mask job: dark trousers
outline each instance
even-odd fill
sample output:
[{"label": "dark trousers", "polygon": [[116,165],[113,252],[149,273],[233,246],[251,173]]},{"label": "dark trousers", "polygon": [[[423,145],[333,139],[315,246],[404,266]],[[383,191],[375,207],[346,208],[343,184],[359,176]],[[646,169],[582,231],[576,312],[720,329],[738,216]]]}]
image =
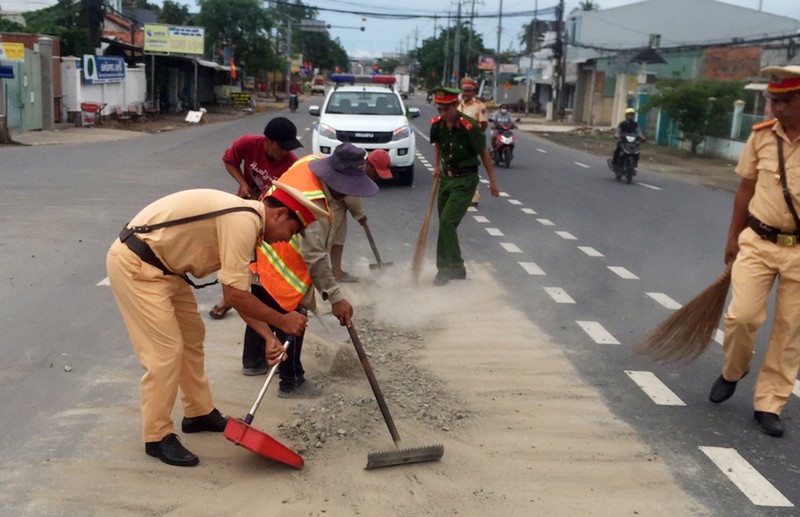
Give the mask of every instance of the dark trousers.
[{"label": "dark trousers", "polygon": [[457,228],[466,213],[479,181],[478,174],[471,174],[466,176],[449,178],[451,177],[441,176],[438,198],[439,231],[437,241],[437,268],[439,273],[454,278],[465,278],[466,272],[458,239]]},{"label": "dark trousers", "polygon": [[[304,337],[304,333],[299,336],[294,336],[288,348],[286,359],[280,363],[278,371],[281,389],[292,389],[304,381],[304,370],[300,359]],[[266,346],[264,339],[248,325],[245,330],[242,361],[244,368],[253,368],[266,364],[265,352]],[[287,313],[260,284],[251,284],[251,293],[264,303],[273,309],[283,314]],[[281,342],[285,342],[289,336],[278,328],[270,327]]]}]

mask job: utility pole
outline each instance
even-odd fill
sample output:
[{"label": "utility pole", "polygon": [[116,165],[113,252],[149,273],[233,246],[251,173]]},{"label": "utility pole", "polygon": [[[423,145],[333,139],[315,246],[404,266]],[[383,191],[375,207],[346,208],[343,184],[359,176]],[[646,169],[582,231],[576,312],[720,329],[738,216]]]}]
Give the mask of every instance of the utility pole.
[{"label": "utility pole", "polygon": [[445,57],[443,61],[442,86],[449,86],[448,64],[449,48],[450,22],[450,14],[448,10],[448,21],[446,33],[445,44]]},{"label": "utility pole", "polygon": [[465,71],[465,73],[472,75],[471,73],[473,70],[472,59],[471,55],[472,51],[472,40],[474,32],[475,0],[471,0],[470,26],[470,31],[468,35],[468,39],[466,59],[466,64],[467,68]]},{"label": "utility pole", "polygon": [[496,104],[498,101],[498,92],[499,72],[501,45],[502,23],[502,11],[503,1],[500,0],[499,5],[499,9],[497,33],[497,41],[495,59],[493,94],[493,99]]},{"label": "utility pole", "polygon": [[564,0],[560,0],[556,10],[556,40],[553,49],[554,69],[552,87],[553,118],[560,120],[563,112],[561,108],[563,76],[562,60],[563,50],[562,31],[564,4]]},{"label": "utility pole", "polygon": [[453,75],[456,81],[456,85],[458,85],[460,74],[460,55],[461,33],[461,4],[459,0],[458,5],[456,23],[456,28],[454,49],[453,70]]},{"label": "utility pole", "polygon": [[530,32],[531,32],[530,41],[530,58],[529,67],[526,76],[526,113],[531,113],[531,105],[532,87],[531,83],[533,78],[532,74],[534,55],[536,51],[536,42],[537,40],[536,35],[538,12],[538,0],[535,0],[534,18],[531,23]]},{"label": "utility pole", "polygon": [[290,94],[291,78],[291,66],[292,44],[292,25],[294,20],[288,16],[286,17],[287,23],[287,36],[286,49],[287,47],[286,83],[285,81],[286,87],[285,93],[287,100]]}]

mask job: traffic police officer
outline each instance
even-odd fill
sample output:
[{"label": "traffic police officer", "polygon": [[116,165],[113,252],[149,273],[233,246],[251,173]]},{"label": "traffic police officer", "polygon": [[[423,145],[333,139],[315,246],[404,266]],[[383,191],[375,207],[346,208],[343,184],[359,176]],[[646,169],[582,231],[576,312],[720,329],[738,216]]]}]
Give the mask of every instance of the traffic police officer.
[{"label": "traffic police officer", "polygon": [[485,135],[476,120],[457,110],[459,90],[451,88],[438,88],[432,91],[439,115],[431,119],[430,140],[434,147],[433,176],[440,178],[438,198],[439,232],[437,242],[437,274],[433,284],[442,286],[452,279],[466,279],[466,272],[461,254],[457,233],[457,228],[467,210],[478,183],[478,167],[481,160],[488,173],[490,184],[490,192],[493,197],[498,197],[499,193],[489,152],[486,146]]},{"label": "traffic police officer", "polygon": [[766,67],[762,72],[771,77],[765,95],[776,118],[755,125],[740,158],[736,171],[742,178],[735,199],[725,252],[725,263],[734,260],[732,271],[732,297],[724,319],[724,362],[721,374],[712,387],[709,398],[714,403],[723,402],[733,395],[737,382],[749,371],[756,331],[766,318],[766,305],[773,283],[778,282],[773,324],[762,366],[756,382],[753,402],[755,420],[760,430],[769,435],[779,437],[783,435],[784,429],[780,414],[792,391],[800,364],[800,224],[796,211],[800,210],[800,66]]},{"label": "traffic police officer", "polygon": [[[458,110],[478,122],[482,130],[485,132],[488,126],[488,114],[486,105],[475,97],[477,90],[477,83],[474,78],[464,77],[461,81],[461,95]],[[479,201],[479,189],[476,187],[470,206],[477,206]]]}]

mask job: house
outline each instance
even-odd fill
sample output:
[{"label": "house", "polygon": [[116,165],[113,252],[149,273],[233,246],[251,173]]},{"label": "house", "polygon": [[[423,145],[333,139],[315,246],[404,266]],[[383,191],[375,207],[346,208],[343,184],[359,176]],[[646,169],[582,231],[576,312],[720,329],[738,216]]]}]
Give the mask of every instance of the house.
[{"label": "house", "polygon": [[[596,125],[615,125],[623,118],[625,107],[639,106],[654,89],[654,81],[659,78],[745,80],[757,77],[762,66],[794,62],[799,58],[790,52],[792,37],[800,35],[800,20],[767,13],[714,0],[646,0],[614,8],[589,11],[574,10],[565,21],[568,44],[566,61],[578,66],[572,106],[575,120]],[[574,47],[593,51],[571,60],[569,51]]]}]

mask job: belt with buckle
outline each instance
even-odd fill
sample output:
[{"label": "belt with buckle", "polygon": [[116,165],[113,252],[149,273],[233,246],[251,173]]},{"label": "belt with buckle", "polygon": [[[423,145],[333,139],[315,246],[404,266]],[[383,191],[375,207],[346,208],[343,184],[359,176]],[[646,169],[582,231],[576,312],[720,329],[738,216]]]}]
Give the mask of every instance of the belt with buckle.
[{"label": "belt with buckle", "polygon": [[448,167],[446,170],[447,175],[451,177],[461,177],[470,175],[478,173],[478,166],[471,166],[469,167]]},{"label": "belt with buckle", "polygon": [[796,232],[787,233],[775,227],[765,224],[752,215],[748,215],[747,225],[764,240],[772,242],[783,247],[791,247],[800,244],[800,233]]}]

